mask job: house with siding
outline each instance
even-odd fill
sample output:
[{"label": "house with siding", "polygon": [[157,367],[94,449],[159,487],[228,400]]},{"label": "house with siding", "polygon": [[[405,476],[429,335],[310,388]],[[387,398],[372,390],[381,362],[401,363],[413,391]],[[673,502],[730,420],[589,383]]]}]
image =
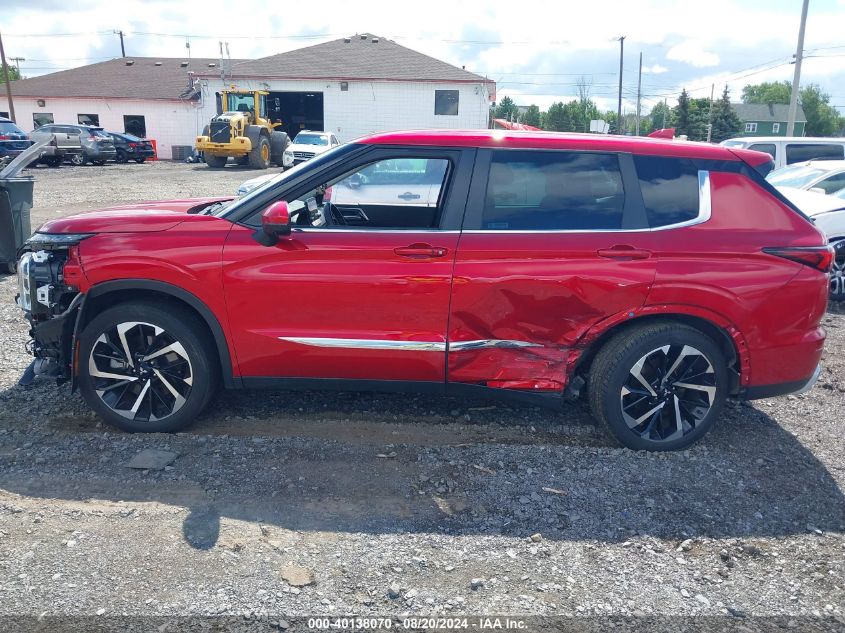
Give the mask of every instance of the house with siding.
[{"label": "house with siding", "polygon": [[[740,103],[738,104],[731,104],[733,109],[743,124],[743,128],[740,134],[742,136],[786,136],[789,108],[788,104],[750,104]],[[794,136],[804,136],[806,117],[800,104],[797,109]]]}]

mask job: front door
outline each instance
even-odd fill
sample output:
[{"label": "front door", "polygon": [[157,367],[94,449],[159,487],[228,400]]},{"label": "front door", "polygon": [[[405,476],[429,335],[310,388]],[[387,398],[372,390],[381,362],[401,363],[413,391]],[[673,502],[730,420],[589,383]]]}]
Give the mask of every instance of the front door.
[{"label": "front door", "polygon": [[636,310],[643,305],[657,270],[652,251],[652,234],[646,230],[643,205],[630,156],[588,151],[504,150],[480,151],[455,268],[449,332],[448,382],[500,388],[559,393],[565,385],[573,349],[584,333],[604,319]]},{"label": "front door", "polygon": [[259,222],[257,216],[232,229],[224,249],[223,264],[225,292],[239,368],[249,387],[250,379],[306,378],[419,381],[445,383],[446,336],[452,272],[474,151],[377,148],[340,167],[334,167],[274,199],[287,200],[294,227],[291,234],[270,247],[258,244],[252,236]]}]

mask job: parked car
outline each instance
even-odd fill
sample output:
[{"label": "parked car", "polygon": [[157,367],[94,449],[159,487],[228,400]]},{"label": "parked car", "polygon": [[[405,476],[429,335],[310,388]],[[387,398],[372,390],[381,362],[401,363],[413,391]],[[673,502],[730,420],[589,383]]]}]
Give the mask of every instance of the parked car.
[{"label": "parked car", "polygon": [[845,159],[845,139],[841,138],[815,137],[776,137],[742,137],[725,140],[721,144],[727,147],[746,149],[768,153],[773,159],[775,169],[796,163],[814,160],[840,160]]},{"label": "parked car", "polygon": [[238,188],[236,194],[239,198],[243,196],[255,189],[269,182],[279,175],[278,173],[267,173],[244,181]]},{"label": "parked car", "polygon": [[131,160],[139,164],[145,162],[146,159],[155,157],[155,152],[151,142],[133,135],[125,133],[108,132],[114,142],[115,150],[115,161],[119,163],[126,163]]},{"label": "parked car", "polygon": [[776,187],[787,187],[804,190],[810,190],[822,194],[832,194],[845,187],[845,160],[819,160],[793,164],[770,172],[765,178]]},{"label": "parked car", "polygon": [[31,133],[31,139],[36,140],[50,134],[57,139],[64,137],[70,142],[77,142],[81,147],[81,152],[69,154],[69,162],[75,165],[83,165],[87,163],[102,165],[109,160],[115,160],[116,154],[114,143],[110,135],[100,127],[68,124],[47,124],[38,128]]},{"label": "parked car", "polygon": [[[625,447],[650,450],[680,450],[702,437],[719,418],[727,398],[756,399],[808,390],[817,379],[825,334],[820,325],[826,307],[833,252],[819,228],[760,176],[770,160],[760,153],[695,143],[634,138],[472,130],[382,133],[331,149],[233,202],[217,201],[201,207],[173,201],[49,220],[33,235],[19,263],[20,305],[31,325],[34,370],[71,381],[101,418],[127,431],[171,432],[188,426],[223,386],[228,388],[392,390],[506,399],[557,406],[586,392],[594,417]],[[363,191],[372,183],[379,188],[345,203],[338,190]]]},{"label": "parked car", "polygon": [[31,143],[28,135],[21,129],[10,119],[4,117],[0,117],[0,159],[8,157],[13,158],[17,156],[25,150],[30,147]]},{"label": "parked car", "polygon": [[322,131],[302,130],[296,136],[293,141],[284,152],[283,157],[283,167],[288,168],[310,159],[331,149],[340,145],[335,135],[331,133]]},{"label": "parked car", "polygon": [[804,213],[826,234],[835,254],[830,281],[830,299],[836,301],[845,301],[845,189],[830,195],[788,187],[777,187],[778,190]]}]

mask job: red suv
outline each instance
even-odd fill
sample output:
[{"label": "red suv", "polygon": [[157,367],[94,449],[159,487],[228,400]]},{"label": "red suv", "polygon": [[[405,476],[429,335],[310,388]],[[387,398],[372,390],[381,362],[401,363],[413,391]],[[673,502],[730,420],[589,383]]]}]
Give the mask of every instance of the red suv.
[{"label": "red suv", "polygon": [[816,378],[825,335],[819,324],[826,307],[831,251],[813,224],[763,180],[769,156],[725,147],[648,139],[478,130],[384,133],[338,147],[282,174],[239,200],[172,201],[125,207],[49,221],[31,239],[19,265],[20,303],[32,326],[33,371],[72,381],[100,417],[128,431],[177,431],[193,421],[214,396],[220,383],[226,388],[391,390],[508,398],[556,405],[585,393],[596,417],[622,445],[635,449],[666,450],[687,447],[713,426],[727,398],[762,398],[808,389]]}]

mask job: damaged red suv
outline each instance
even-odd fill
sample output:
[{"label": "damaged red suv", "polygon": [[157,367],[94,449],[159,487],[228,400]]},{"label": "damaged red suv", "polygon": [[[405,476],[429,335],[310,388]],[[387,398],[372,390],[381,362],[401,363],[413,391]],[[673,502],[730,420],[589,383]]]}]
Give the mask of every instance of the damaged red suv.
[{"label": "damaged red suv", "polygon": [[239,200],[170,201],[115,209],[49,221],[31,238],[19,264],[20,304],[32,326],[33,371],[72,381],[100,417],[128,431],[176,431],[194,421],[219,388],[388,390],[508,398],[553,405],[585,395],[596,417],[624,447],[653,450],[680,449],[700,438],[717,421],[727,398],[760,398],[807,390],[818,376],[832,252],[815,226],[764,181],[768,155],[716,146],[651,139],[489,131],[383,133],[341,146],[278,176]]}]

